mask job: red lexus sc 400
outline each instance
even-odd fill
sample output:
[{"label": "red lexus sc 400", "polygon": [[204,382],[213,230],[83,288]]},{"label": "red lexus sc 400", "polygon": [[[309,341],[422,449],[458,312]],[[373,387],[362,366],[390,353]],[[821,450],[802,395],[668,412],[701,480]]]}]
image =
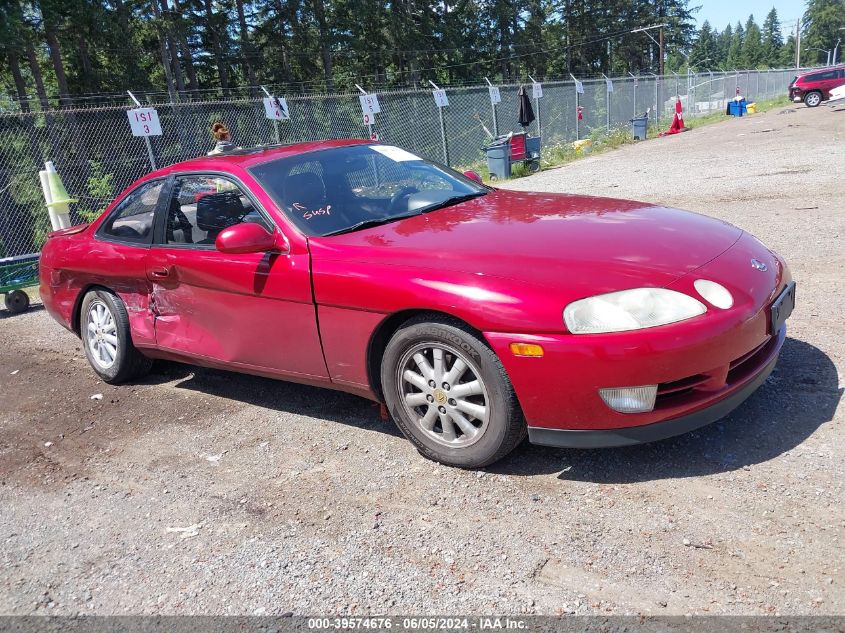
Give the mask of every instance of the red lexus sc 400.
[{"label": "red lexus sc 400", "polygon": [[339,389],[385,403],[401,430],[425,456],[458,467],[480,467],[503,457],[526,436],[535,444],[569,447],[618,446],[670,437],[715,421],[744,401],[771,373],[784,340],[786,319],[794,306],[795,286],[785,262],[752,236],[725,222],[657,205],[596,197],[496,190],[396,147],[358,140],[321,142],[250,150],[188,161],[151,173],[130,187],[95,222],[52,233],[41,255],[41,294],[49,314],[80,337],[91,366],[108,383],[140,378],[156,357]]}]

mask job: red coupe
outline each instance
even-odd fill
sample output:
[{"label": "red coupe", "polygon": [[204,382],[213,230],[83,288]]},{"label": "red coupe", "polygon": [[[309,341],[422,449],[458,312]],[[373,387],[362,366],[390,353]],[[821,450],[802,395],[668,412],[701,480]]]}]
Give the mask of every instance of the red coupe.
[{"label": "red coupe", "polygon": [[93,369],[110,384],[139,378],[160,358],[335,388],[386,403],[397,425],[425,456],[458,467],[481,467],[505,456],[527,435],[532,443],[566,447],[619,446],[674,436],[722,418],[757,389],[773,369],[784,340],[786,319],[794,307],[795,285],[784,261],[750,235],[726,222],[657,205],[587,196],[513,192],[484,187],[473,173],[459,174],[393,146],[349,139],[256,149],[188,161],[151,173],[130,187],[95,222],[52,233],[41,255],[41,296],[49,313],[79,337]]}]

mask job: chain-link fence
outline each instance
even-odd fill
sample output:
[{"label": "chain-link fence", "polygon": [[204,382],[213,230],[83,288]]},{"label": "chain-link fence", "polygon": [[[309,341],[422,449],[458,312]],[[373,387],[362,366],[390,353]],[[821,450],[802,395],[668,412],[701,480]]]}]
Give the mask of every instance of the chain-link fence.
[{"label": "chain-link fence", "polygon": [[[134,106],[120,107],[75,108],[25,113],[0,113],[0,258],[38,251],[50,229],[37,174],[45,160],[53,160],[71,196],[80,199],[71,212],[74,222],[94,218],[121,190],[152,169],[144,138],[132,136],[126,112]],[[566,143],[628,124],[631,118],[648,111],[652,122],[666,122],[674,111],[676,97],[680,96],[686,118],[723,110],[738,91],[752,101],[785,95],[795,69],[720,73],[612,78],[612,93],[604,79],[582,81],[584,92],[576,97],[584,118],[578,119],[574,81],[550,81],[542,83],[543,97],[533,101],[537,118],[528,131],[542,136],[544,147]],[[158,111],[163,135],[149,138],[156,166],[160,167],[204,154],[211,148],[210,125],[220,119],[230,128],[235,143],[245,146],[333,138],[366,137],[371,132],[363,121],[357,94],[287,97],[291,120],[275,122],[266,118],[261,99],[152,104]],[[487,86],[447,88],[449,104],[440,114],[429,90],[379,92],[380,110],[371,129],[382,142],[405,147],[418,155],[454,166],[470,166],[483,160],[482,148],[496,131],[501,134],[520,129],[517,118],[519,88],[517,84],[500,86],[501,102],[493,109]]]}]

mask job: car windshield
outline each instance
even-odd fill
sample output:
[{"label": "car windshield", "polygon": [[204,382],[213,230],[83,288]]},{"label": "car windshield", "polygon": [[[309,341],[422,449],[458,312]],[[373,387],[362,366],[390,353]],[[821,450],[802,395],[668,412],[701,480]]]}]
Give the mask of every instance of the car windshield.
[{"label": "car windshield", "polygon": [[488,193],[487,188],[447,168],[424,160],[400,148],[387,145],[366,145],[362,144],[314,151],[267,162],[251,168],[250,172],[296,226],[309,236],[325,236],[354,231],[416,215],[461,202]]}]

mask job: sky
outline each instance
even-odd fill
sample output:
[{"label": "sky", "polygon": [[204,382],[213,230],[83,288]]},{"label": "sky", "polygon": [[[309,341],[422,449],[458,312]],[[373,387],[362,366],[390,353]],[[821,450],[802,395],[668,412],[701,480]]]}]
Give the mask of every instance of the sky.
[{"label": "sky", "polygon": [[699,28],[705,20],[709,20],[711,26],[721,31],[729,24],[735,24],[739,19],[744,25],[749,15],[753,14],[757,23],[761,25],[772,6],[777,9],[778,16],[785,30],[789,28],[787,23],[792,21],[794,31],[794,20],[802,15],[805,9],[805,0],[693,0],[689,6],[701,5],[701,9],[695,15]]}]

